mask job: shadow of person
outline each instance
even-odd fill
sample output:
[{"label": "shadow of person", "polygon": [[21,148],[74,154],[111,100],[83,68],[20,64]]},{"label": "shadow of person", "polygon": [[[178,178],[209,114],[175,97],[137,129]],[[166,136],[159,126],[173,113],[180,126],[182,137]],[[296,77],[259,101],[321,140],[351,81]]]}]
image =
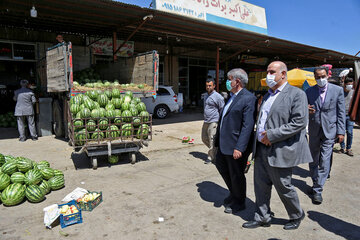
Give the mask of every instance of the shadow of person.
[{"label": "shadow of person", "polygon": [[[214,207],[219,208],[223,206],[223,202],[226,197],[229,196],[229,191],[226,189],[215,183],[208,181],[204,181],[200,183],[197,183],[196,185],[201,198],[205,201],[213,203]],[[255,205],[253,201],[248,198],[247,197],[245,201],[246,207],[246,209],[236,213],[233,214],[240,217],[244,220],[247,221],[253,220],[254,213],[255,209]]]},{"label": "shadow of person", "polygon": [[309,198],[311,198],[311,194],[310,193],[312,189],[311,186],[310,186],[304,181],[296,179],[293,178],[292,180],[292,184],[296,187],[301,191],[306,194]]},{"label": "shadow of person", "polygon": [[208,155],[206,153],[194,151],[189,153],[190,154],[194,157],[200,159],[204,161],[207,160]]},{"label": "shadow of person", "polygon": [[299,166],[295,166],[297,167],[294,167],[293,172],[293,174],[301,177],[302,178],[306,178],[310,176],[310,174],[308,170],[301,168]]},{"label": "shadow of person", "polygon": [[326,214],[315,211],[308,211],[308,217],[312,220],[318,222],[319,225],[326,230],[331,232],[344,238],[350,240],[356,240],[360,238],[360,227],[351,223],[346,222],[342,220],[331,216]]}]

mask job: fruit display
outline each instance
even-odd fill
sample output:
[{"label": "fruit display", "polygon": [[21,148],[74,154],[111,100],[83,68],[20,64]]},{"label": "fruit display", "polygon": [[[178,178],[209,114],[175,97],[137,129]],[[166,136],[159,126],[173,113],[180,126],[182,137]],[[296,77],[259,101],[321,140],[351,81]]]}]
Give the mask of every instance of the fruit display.
[{"label": "fruit display", "polygon": [[74,205],[63,205],[60,209],[59,211],[61,215],[62,214],[66,216],[67,215],[78,213],[80,211],[76,208],[78,207]]},{"label": "fruit display", "polygon": [[8,155],[4,155],[0,153],[0,200],[4,205],[9,206],[17,205],[23,201],[25,197],[29,201],[35,203],[43,201],[46,195],[52,190],[57,190],[65,186],[64,175],[62,171],[53,169],[50,166],[49,162],[45,161],[36,162],[30,159],[23,157],[15,157]]},{"label": "fruit display", "polygon": [[73,89],[78,90],[93,90],[91,89],[109,90],[113,96],[120,99],[120,91],[125,91],[129,90],[134,91],[143,91],[152,90],[152,87],[145,84],[133,84],[135,83],[120,84],[118,79],[114,79],[110,81],[108,80],[101,80],[100,74],[96,72],[96,70],[92,68],[88,68],[74,73]]},{"label": "fruit display", "polygon": [[86,194],[81,198],[77,199],[77,202],[87,202],[95,200],[96,198],[100,196],[100,193],[95,193],[96,192],[92,193],[88,193]]},{"label": "fruit display", "polygon": [[17,122],[16,117],[15,117],[13,112],[8,112],[8,113],[0,115],[0,127],[8,128],[9,127],[16,128],[17,126]]},{"label": "fruit display", "polygon": [[102,91],[98,90],[92,90],[88,91],[83,94],[78,94],[70,99],[70,112],[72,119],[69,126],[72,132],[72,141],[74,145],[81,146],[90,143],[97,143],[102,141],[133,138],[144,139],[148,139],[151,134],[151,115],[146,111],[146,107],[139,97],[134,97],[132,92],[128,91],[123,95],[116,89]]}]

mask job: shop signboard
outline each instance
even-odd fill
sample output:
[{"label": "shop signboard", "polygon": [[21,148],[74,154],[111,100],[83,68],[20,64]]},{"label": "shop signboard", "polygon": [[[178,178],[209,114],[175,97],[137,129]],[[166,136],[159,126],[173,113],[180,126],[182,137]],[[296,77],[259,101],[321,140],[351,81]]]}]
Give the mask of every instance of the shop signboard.
[{"label": "shop signboard", "polygon": [[267,34],[267,24],[266,20],[265,9],[261,7],[239,0],[153,0],[153,4],[155,9],[184,16],[228,26],[238,28],[263,34]]},{"label": "shop signboard", "polygon": [[[95,41],[90,45],[92,50],[92,53],[98,55],[103,55],[112,56],[113,54],[113,42],[111,38],[107,38],[96,41],[95,39],[90,39],[90,42]],[[133,41],[129,41],[125,43],[125,44],[118,52],[116,55],[120,57],[129,57],[133,55],[134,51],[134,43]],[[121,40],[117,40],[117,42],[116,46],[118,47],[124,42]]]}]

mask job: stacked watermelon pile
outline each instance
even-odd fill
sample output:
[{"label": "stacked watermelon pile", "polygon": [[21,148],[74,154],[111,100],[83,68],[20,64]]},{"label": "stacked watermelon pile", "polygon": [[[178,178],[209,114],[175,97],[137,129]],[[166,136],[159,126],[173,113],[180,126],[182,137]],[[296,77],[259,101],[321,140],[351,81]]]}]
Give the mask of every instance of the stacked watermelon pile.
[{"label": "stacked watermelon pile", "polygon": [[120,84],[118,80],[114,79],[113,81],[103,80],[100,79],[100,75],[92,68],[88,68],[74,73],[74,78],[73,85],[74,89],[79,89],[79,90],[83,89],[83,87],[87,88],[100,89],[113,89],[115,88],[123,90],[137,90],[141,91],[145,90],[151,90],[151,87],[148,89],[150,87],[145,84],[139,84],[137,85],[133,83],[127,84]]},{"label": "stacked watermelon pile", "polygon": [[85,92],[85,94],[79,94],[70,99],[70,111],[72,115],[72,126],[69,128],[73,130],[74,136],[73,142],[78,146],[82,146],[87,142],[92,141],[99,142],[99,141],[129,138],[147,139],[150,133],[151,115],[146,111],[146,107],[139,97],[133,97],[132,91],[127,91],[123,96],[118,89],[112,89],[103,91],[99,90],[93,90]]},{"label": "stacked watermelon pile", "polygon": [[42,201],[51,190],[57,190],[65,186],[64,175],[62,171],[50,168],[49,162],[45,161],[36,162],[24,157],[15,157],[8,155],[4,155],[0,153],[0,199],[3,204],[7,206],[12,206],[21,203],[25,197],[31,202],[37,203]]},{"label": "stacked watermelon pile", "polygon": [[8,112],[8,113],[0,115],[0,127],[5,127],[5,128],[9,127],[13,127],[13,128],[17,127],[17,122],[16,118],[13,113],[14,112]]}]

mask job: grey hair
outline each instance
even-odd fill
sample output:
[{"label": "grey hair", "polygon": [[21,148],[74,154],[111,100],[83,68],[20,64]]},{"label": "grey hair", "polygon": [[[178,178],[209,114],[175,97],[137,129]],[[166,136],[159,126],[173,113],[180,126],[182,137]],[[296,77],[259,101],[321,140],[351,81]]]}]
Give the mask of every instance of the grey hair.
[{"label": "grey hair", "polygon": [[20,86],[22,87],[26,87],[28,84],[29,83],[28,80],[23,79],[23,80],[20,81]]},{"label": "grey hair", "polygon": [[230,70],[227,74],[228,77],[231,76],[236,79],[239,78],[243,86],[241,87],[245,87],[247,85],[248,81],[248,77],[247,73],[242,69],[240,68],[237,68]]}]

